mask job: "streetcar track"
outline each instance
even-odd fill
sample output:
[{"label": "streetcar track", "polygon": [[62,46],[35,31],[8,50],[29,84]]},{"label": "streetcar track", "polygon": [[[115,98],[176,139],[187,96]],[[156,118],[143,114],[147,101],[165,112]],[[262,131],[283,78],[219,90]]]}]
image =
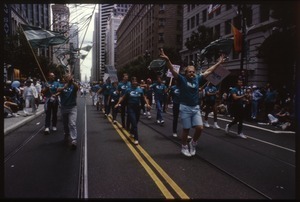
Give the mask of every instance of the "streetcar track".
[{"label": "streetcar track", "polygon": [[5,163],[14,156],[23,148],[37,135],[42,131],[44,127],[41,127],[38,131],[29,137],[24,141],[15,149],[7,155],[5,156],[4,163]]},{"label": "streetcar track", "polygon": [[[200,156],[200,155],[196,153],[195,157],[196,157],[202,160],[210,165],[215,168],[229,176],[247,187],[264,197],[268,199],[272,199],[272,198],[265,194],[260,191],[246,182],[232,174],[227,171],[214,163],[211,162],[205,158]],[[143,125],[148,127],[150,128],[159,134],[168,139],[179,146],[181,146],[181,143],[173,138],[164,134],[155,128],[153,127],[155,126],[150,125],[143,120],[140,119],[140,122],[144,124]]]}]

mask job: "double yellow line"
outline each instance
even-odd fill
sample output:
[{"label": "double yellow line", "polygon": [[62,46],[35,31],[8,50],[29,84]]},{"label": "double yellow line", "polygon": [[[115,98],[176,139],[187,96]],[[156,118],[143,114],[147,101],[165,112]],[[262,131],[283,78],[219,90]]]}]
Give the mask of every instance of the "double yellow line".
[{"label": "double yellow line", "polygon": [[160,190],[161,190],[162,194],[167,198],[165,199],[175,199],[175,198],[172,194],[167,188],[157,175],[150,167],[140,154],[141,153],[147,160],[156,170],[161,176],[165,181],[165,182],[169,184],[177,195],[182,199],[190,199],[187,195],[168,175],[150,156],[140,145],[133,146],[131,142],[133,141],[129,141],[130,137],[130,134],[125,130],[121,130],[122,126],[117,122],[117,124],[113,124],[111,117],[107,120],[109,120],[120,136],[129,148],[134,155],[144,168]]}]

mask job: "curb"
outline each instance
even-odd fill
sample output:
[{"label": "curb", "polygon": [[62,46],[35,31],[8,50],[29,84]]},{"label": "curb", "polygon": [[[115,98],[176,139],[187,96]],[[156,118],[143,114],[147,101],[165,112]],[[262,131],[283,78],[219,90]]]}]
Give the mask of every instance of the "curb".
[{"label": "curb", "polygon": [[28,117],[15,124],[8,127],[4,129],[4,135],[6,135],[12,132],[22,126],[31,121],[37,117],[44,113],[44,110],[40,110],[42,111],[39,111],[34,115]]}]

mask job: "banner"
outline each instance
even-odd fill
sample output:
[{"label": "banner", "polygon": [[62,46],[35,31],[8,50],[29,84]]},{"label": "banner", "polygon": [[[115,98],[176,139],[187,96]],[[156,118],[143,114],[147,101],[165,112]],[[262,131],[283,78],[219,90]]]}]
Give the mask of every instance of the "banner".
[{"label": "banner", "polygon": [[[180,69],[180,66],[178,65],[174,65],[173,63],[173,66],[174,70],[178,73]],[[168,70],[166,76],[172,78],[173,78],[173,76],[169,69]]]},{"label": "banner", "polygon": [[45,48],[45,47],[57,45],[62,44],[67,42],[67,38],[63,35],[57,32],[45,30],[41,28],[27,25],[21,24],[21,26],[27,39],[32,47],[37,48],[41,47]]},{"label": "banner", "polygon": [[242,50],[242,33],[235,27],[231,24],[231,26],[234,38],[234,50],[237,52],[241,52]]},{"label": "banner", "polygon": [[210,15],[219,9],[220,9],[222,4],[210,4],[208,8],[208,15]]},{"label": "banner", "polygon": [[221,66],[218,67],[210,74],[205,78],[214,85],[218,85],[222,80],[230,74],[230,71],[226,69]]}]

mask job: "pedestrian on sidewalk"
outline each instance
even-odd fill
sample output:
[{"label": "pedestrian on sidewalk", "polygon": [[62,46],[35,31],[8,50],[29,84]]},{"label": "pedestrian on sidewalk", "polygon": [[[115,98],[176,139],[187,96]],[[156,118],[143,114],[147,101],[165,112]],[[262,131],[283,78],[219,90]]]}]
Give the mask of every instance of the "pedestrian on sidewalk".
[{"label": "pedestrian on sidewalk", "polygon": [[214,125],[213,127],[216,129],[220,129],[220,128],[217,123],[217,107],[216,103],[217,95],[219,92],[216,86],[209,82],[207,86],[205,88],[205,98],[204,96],[205,102],[205,108],[204,125],[205,127],[209,128],[210,126],[208,122],[208,114],[213,111]]},{"label": "pedestrian on sidewalk", "polygon": [[[199,87],[203,80],[215,70],[224,60],[224,54],[221,55],[217,63],[207,69],[206,71],[199,75],[195,74],[196,70],[194,66],[187,66],[185,69],[185,76],[179,74],[175,71],[171,62],[168,56],[164,52],[162,48],[160,50],[160,57],[166,61],[167,68],[168,68],[174,77],[177,80],[181,95],[180,98],[180,114],[183,128],[182,137],[182,147],[181,152],[186,156],[192,156],[196,154],[196,146],[201,134],[203,129],[203,124],[199,104]],[[192,127],[196,129],[193,137],[189,144],[190,150],[189,149],[187,140],[189,132]]]},{"label": "pedestrian on sidewalk", "polygon": [[243,81],[241,79],[237,79],[237,82],[236,87],[232,88],[231,93],[230,91],[232,98],[232,114],[234,118],[233,121],[226,125],[225,130],[226,134],[228,134],[231,127],[232,126],[238,123],[238,136],[245,139],[247,138],[243,133],[242,131],[243,127],[243,121],[245,114],[245,108],[246,94],[244,90],[242,89],[243,85]]},{"label": "pedestrian on sidewalk", "polygon": [[19,115],[17,113],[19,109],[18,104],[15,103],[8,100],[6,96],[4,96],[4,118],[9,117],[18,117]]},{"label": "pedestrian on sidewalk", "polygon": [[64,133],[65,142],[66,140],[67,142],[70,136],[71,139],[71,143],[72,149],[76,149],[77,143],[77,129],[76,125],[77,117],[77,92],[79,88],[78,84],[74,81],[72,76],[70,74],[66,74],[63,79],[64,87],[60,87],[56,90],[60,93],[59,95],[61,99],[61,113],[63,121]]},{"label": "pedestrian on sidewalk", "polygon": [[131,126],[130,132],[134,139],[134,144],[137,145],[139,144],[138,139],[139,141],[138,128],[138,124],[140,116],[141,104],[141,99],[144,99],[147,108],[151,108],[146,97],[143,90],[138,86],[137,78],[136,77],[132,77],[131,83],[131,87],[130,88],[126,90],[125,94],[120,98],[118,102],[115,106],[116,109],[123,101],[127,100],[127,112]]},{"label": "pedestrian on sidewalk", "polygon": [[46,116],[45,119],[45,131],[44,131],[46,135],[50,133],[50,129],[51,117],[52,119],[52,129],[53,131],[57,131],[57,114],[59,102],[58,103],[58,98],[56,94],[57,93],[57,89],[59,86],[59,82],[55,81],[55,74],[52,72],[51,71],[48,75],[48,82],[45,83],[45,87],[42,89],[42,93],[46,98],[44,106]]},{"label": "pedestrian on sidewalk", "polygon": [[[36,107],[35,100],[38,96],[38,93],[35,87],[32,83],[32,80],[30,79],[29,78],[26,82],[26,83],[23,94],[23,98],[25,101],[25,106],[23,111],[24,111],[25,116],[32,115],[36,113]],[[30,108],[32,109],[30,113]]]}]

